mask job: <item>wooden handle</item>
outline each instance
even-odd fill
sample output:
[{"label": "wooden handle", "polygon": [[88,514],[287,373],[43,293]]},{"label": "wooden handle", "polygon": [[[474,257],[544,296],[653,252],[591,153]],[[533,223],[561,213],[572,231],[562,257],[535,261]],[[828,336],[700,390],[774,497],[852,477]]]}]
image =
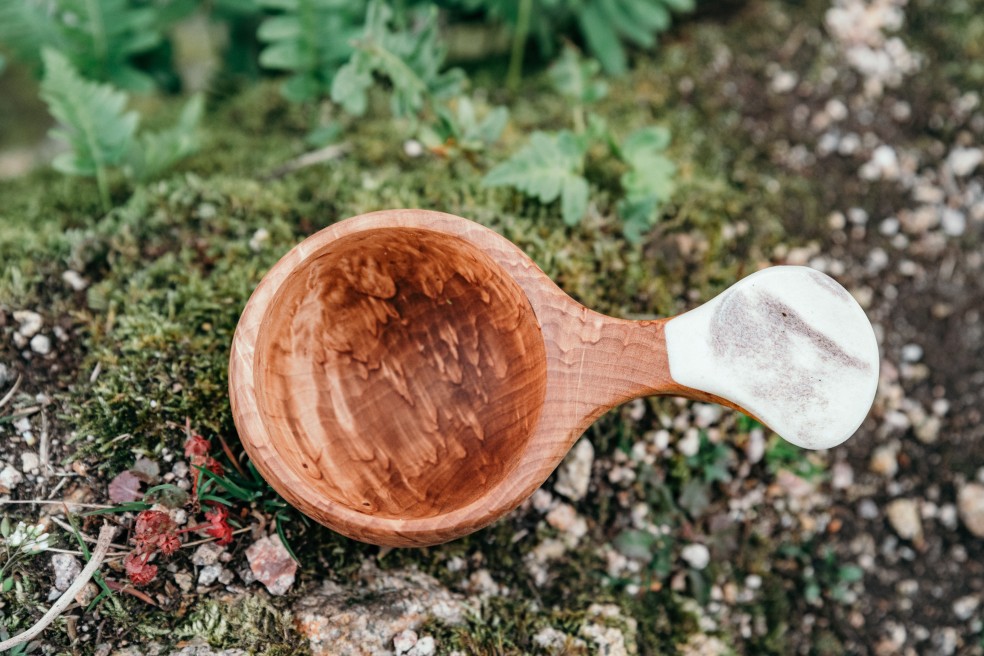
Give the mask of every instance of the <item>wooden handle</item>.
[{"label": "wooden handle", "polygon": [[[843,442],[855,432],[871,408],[878,382],[879,354],[874,332],[861,307],[845,289],[823,273],[804,267],[784,266],[768,268],[749,276],[703,306],[668,321],[661,327],[665,335],[665,354],[657,353],[657,367],[665,356],[673,383],[722,399],[762,421],[794,445],[812,449],[830,448]],[[680,393],[671,382],[664,393]],[[691,391],[682,395],[696,397]]]}]

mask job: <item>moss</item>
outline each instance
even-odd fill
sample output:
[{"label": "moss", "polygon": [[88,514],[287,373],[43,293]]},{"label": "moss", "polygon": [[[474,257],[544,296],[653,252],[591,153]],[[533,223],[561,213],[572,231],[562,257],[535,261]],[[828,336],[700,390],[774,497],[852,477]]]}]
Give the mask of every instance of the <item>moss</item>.
[{"label": "moss", "polygon": [[185,620],[177,625],[170,634],[187,639],[202,637],[215,649],[232,648],[242,649],[251,654],[261,654],[265,656],[301,656],[310,653],[310,648],[294,627],[291,612],[275,607],[264,595],[248,595],[231,601],[205,600],[192,609]]}]

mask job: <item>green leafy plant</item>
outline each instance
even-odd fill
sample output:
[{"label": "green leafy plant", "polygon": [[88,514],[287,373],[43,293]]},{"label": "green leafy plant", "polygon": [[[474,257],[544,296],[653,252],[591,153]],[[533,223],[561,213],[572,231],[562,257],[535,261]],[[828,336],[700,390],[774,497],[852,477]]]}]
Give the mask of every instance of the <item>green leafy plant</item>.
[{"label": "green leafy plant", "polygon": [[261,7],[279,12],[261,22],[256,35],[265,46],[259,56],[260,65],[271,70],[285,71],[291,74],[281,87],[284,97],[294,102],[312,101],[329,95],[337,70],[349,59],[353,51],[351,43],[361,32],[365,7],[363,2],[344,0],[259,0]]},{"label": "green leafy plant", "polygon": [[490,170],[482,182],[487,186],[510,186],[546,204],[561,198],[561,214],[565,223],[572,226],[579,223],[587,211],[590,193],[589,181],[584,177],[587,157],[594,146],[603,146],[608,156],[620,160],[628,169],[620,178],[622,197],[617,206],[626,239],[634,243],[640,240],[644,231],[655,223],[662,205],[672,194],[675,188],[676,166],[663,154],[670,141],[670,133],[664,128],[649,126],[634,131],[619,143],[600,116],[586,112],[586,106],[604,98],[607,93],[607,83],[597,78],[600,68],[597,62],[582,59],[569,48],[550,69],[548,75],[556,90],[571,101],[573,129],[549,133],[537,132],[532,135],[528,144],[508,159]]},{"label": "green leafy plant", "polygon": [[19,59],[35,65],[41,63],[43,49],[48,48],[58,49],[86,78],[109,82],[118,87],[134,91],[148,91],[156,87],[153,78],[133,64],[132,59],[157,47],[163,40],[161,29],[163,25],[153,5],[136,6],[128,0],[21,0],[16,2],[0,3],[0,42],[8,47]]},{"label": "green leafy plant", "polygon": [[505,107],[495,107],[490,109],[480,118],[473,102],[466,96],[461,96],[454,103],[454,107],[440,106],[436,107],[437,120],[431,125],[426,125],[421,128],[420,135],[421,142],[434,153],[447,156],[460,152],[470,155],[481,152],[498,141],[508,121],[509,113]]},{"label": "green leafy plant", "polygon": [[482,182],[487,186],[510,186],[544,203],[550,203],[561,198],[561,214],[565,223],[575,225],[581,220],[587,209],[589,197],[589,185],[583,174],[584,162],[587,144],[571,131],[548,133],[538,131],[533,133],[528,144],[507,160],[490,170]]},{"label": "green leafy plant", "polygon": [[0,567],[0,592],[8,592],[13,588],[14,578],[8,574],[15,564],[25,557],[39,554],[49,548],[49,536],[42,525],[27,525],[23,522],[19,522],[16,527],[12,527],[9,517],[4,516],[0,523],[0,538],[2,538],[3,555],[4,559]]},{"label": "green leafy plant", "polygon": [[426,103],[448,98],[458,93],[464,80],[464,73],[457,69],[442,72],[446,48],[439,40],[437,30],[437,11],[434,5],[415,15],[419,26],[393,30],[394,11],[379,0],[372,0],[368,6],[363,32],[355,42],[355,51],[349,60],[337,73],[332,83],[331,98],[351,114],[357,116],[364,114],[368,106],[368,92],[377,77],[386,79],[391,87],[391,106],[394,116],[403,117],[415,115],[423,109]]},{"label": "green leafy plant", "polygon": [[197,125],[204,107],[200,97],[193,97],[186,106],[176,127],[161,132],[136,135],[140,117],[133,111],[126,112],[127,95],[109,85],[91,82],[83,78],[63,54],[49,49],[43,53],[45,72],[41,87],[41,96],[60,125],[51,132],[53,137],[68,143],[70,150],[56,158],[54,167],[65,174],[96,178],[102,202],[107,210],[110,206],[108,175],[111,168],[121,167],[128,177],[142,181],[157,175],[180,159],[195,151],[198,146]]}]

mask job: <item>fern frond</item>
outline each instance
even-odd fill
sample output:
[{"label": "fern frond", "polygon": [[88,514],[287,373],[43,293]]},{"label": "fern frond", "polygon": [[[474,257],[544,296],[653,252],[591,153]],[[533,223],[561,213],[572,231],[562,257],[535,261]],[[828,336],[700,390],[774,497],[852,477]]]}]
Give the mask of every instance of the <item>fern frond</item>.
[{"label": "fern frond", "polygon": [[560,198],[563,220],[569,225],[577,225],[587,210],[589,191],[588,183],[581,174],[584,165],[585,143],[569,130],[551,134],[537,131],[531,136],[529,144],[505,161],[490,170],[483,180],[483,186],[510,186],[547,204]]},{"label": "fern frond", "polygon": [[661,207],[672,195],[676,187],[676,165],[662,153],[670,144],[670,134],[668,130],[658,127],[645,127],[632,133],[624,140],[619,149],[619,156],[631,168],[619,179],[625,196],[619,203],[617,210],[623,222],[623,231],[628,241],[635,243],[640,240],[644,231],[648,230],[655,223]]},{"label": "fern frond", "polygon": [[350,114],[361,115],[367,107],[367,91],[372,86],[375,74],[386,78],[392,86],[391,104],[394,115],[401,117],[417,114],[428,99],[441,99],[455,94],[460,89],[464,76],[459,69],[441,72],[447,50],[438,38],[436,7],[430,6],[419,29],[390,30],[393,11],[380,0],[371,0],[367,10],[364,30],[356,45],[357,50],[338,72],[331,91],[332,101],[341,104]]},{"label": "fern frond", "polygon": [[151,91],[154,87],[153,79],[129,64],[129,60],[132,56],[151,50],[161,42],[162,36],[158,30],[155,10],[151,7],[134,8],[127,0],[56,0],[59,7],[66,52],[82,73],[87,77],[109,82],[121,88],[141,92]]},{"label": "fern frond", "polygon": [[57,6],[49,0],[21,0],[14,2],[0,2],[0,43],[15,57],[33,67],[40,67],[41,59],[40,53],[43,46],[60,47],[64,45],[63,36],[56,18]]},{"label": "fern frond", "polygon": [[669,29],[673,12],[693,11],[696,0],[586,0],[571,3],[580,29],[590,50],[607,72],[615,74],[623,73],[627,68],[625,51],[622,45],[623,40],[648,48],[656,44],[656,35]]},{"label": "fern frond", "polygon": [[309,101],[328,94],[337,69],[349,58],[352,52],[350,41],[359,34],[364,3],[342,0],[259,0],[264,8],[279,10],[283,12],[267,18],[260,25],[257,33],[258,39],[266,45],[260,54],[260,65],[269,69],[294,73],[283,85],[282,92],[287,99],[296,102]]},{"label": "fern frond", "polygon": [[143,181],[156,177],[179,161],[199,150],[201,142],[198,126],[204,110],[204,97],[200,94],[192,97],[184,107],[177,123],[169,129],[139,135],[139,139],[133,142],[126,158],[129,177],[139,181]]},{"label": "fern frond", "polygon": [[59,127],[52,129],[51,135],[67,142],[72,150],[55,159],[55,167],[62,172],[74,175],[92,176],[97,174],[98,169],[120,164],[132,141],[138,124],[138,114],[124,111],[128,96],[109,85],[91,82],[81,77],[65,56],[54,50],[47,49],[42,53],[45,71],[41,86],[41,96],[48,105],[50,111],[59,123]]}]

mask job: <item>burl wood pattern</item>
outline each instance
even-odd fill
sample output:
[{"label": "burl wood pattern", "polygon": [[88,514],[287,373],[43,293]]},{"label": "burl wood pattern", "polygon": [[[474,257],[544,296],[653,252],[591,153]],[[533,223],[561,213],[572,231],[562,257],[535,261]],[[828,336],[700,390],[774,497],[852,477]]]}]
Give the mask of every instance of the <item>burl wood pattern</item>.
[{"label": "burl wood pattern", "polygon": [[417,546],[441,543],[478,530],[517,506],[547,479],[585,429],[607,409],[642,395],[669,394],[733,404],[678,384],[670,376],[662,320],[638,322],[610,318],[583,307],[560,290],[518,247],[489,229],[453,215],[419,210],[392,210],[359,216],[326,228],[302,242],[273,267],[254,292],[239,322],[230,359],[230,392],[234,417],[246,450],[262,474],[281,495],[312,518],[352,538],[383,545]]},{"label": "burl wood pattern", "polygon": [[428,518],[473,502],[514,468],[539,418],[545,394],[546,373],[544,341],[525,292],[477,247],[457,237],[413,227],[359,232],[334,241],[298,266],[285,281],[260,327],[255,356],[259,408],[270,440],[279,445],[282,459],[312,492],[359,512],[382,518]]}]

